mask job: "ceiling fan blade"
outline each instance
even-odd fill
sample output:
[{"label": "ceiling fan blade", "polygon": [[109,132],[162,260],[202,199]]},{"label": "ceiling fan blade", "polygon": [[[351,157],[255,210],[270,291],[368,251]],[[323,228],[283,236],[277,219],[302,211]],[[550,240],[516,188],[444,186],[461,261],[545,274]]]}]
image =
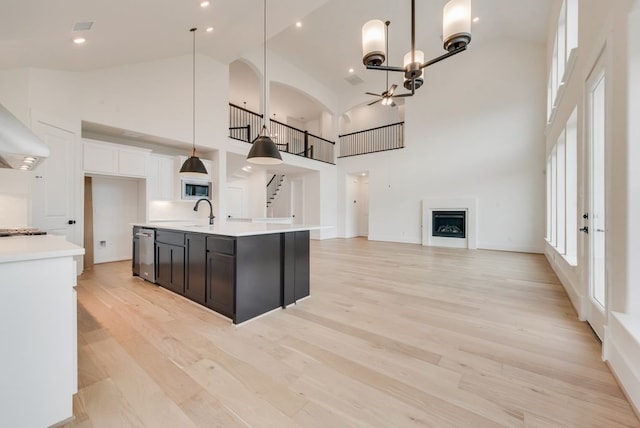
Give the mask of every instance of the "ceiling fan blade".
[{"label": "ceiling fan blade", "polygon": [[389,95],[393,95],[394,91],[397,89],[397,85],[395,84],[393,84],[389,89],[388,91],[387,91]]},{"label": "ceiling fan blade", "polygon": [[404,93],[402,94],[394,95],[394,99],[395,98],[410,97],[414,95],[411,93]]},{"label": "ceiling fan blade", "polygon": [[365,94],[373,96],[382,97],[383,95],[370,92],[365,92]]},{"label": "ceiling fan blade", "polygon": [[369,106],[373,105],[381,101],[383,99],[381,98],[379,99],[374,101],[367,104]]}]

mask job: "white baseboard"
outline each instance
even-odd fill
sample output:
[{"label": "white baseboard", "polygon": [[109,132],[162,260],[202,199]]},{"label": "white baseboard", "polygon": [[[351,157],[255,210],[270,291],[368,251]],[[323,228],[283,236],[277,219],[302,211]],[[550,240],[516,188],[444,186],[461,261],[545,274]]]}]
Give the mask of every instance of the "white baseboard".
[{"label": "white baseboard", "polygon": [[544,252],[542,247],[535,245],[530,245],[522,244],[524,245],[511,244],[497,243],[483,242],[479,241],[477,244],[477,249],[482,249],[500,251],[515,252],[530,253],[539,254],[543,254]]},{"label": "white baseboard", "polygon": [[393,242],[399,243],[416,244],[421,244],[421,239],[419,238],[405,237],[393,236],[375,235],[369,234],[368,239],[372,241]]},{"label": "white baseboard", "polygon": [[551,253],[556,250],[551,249],[545,252],[545,256],[560,281],[577,313],[580,321],[586,321],[586,316],[585,299],[578,287],[576,274],[574,273],[572,278],[567,271],[575,268],[568,265],[565,259],[559,255]]}]

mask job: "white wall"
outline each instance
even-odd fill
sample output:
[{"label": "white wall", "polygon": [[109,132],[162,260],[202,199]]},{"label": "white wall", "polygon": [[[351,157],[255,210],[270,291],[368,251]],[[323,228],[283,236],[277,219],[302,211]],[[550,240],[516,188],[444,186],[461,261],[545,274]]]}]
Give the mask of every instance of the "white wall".
[{"label": "white wall", "polygon": [[92,178],[94,250],[94,263],[101,263],[131,259],[131,224],[140,221],[139,205],[138,180],[130,179],[97,176]]},{"label": "white wall", "polygon": [[247,180],[248,186],[248,217],[253,218],[262,218],[266,217],[266,194],[267,174],[265,170],[254,168],[254,170],[248,178]]},{"label": "white wall", "polygon": [[0,70],[0,103],[6,107],[11,113],[28,126],[29,122],[28,88],[29,82],[29,70],[25,68],[20,69],[6,70]]},{"label": "white wall", "polygon": [[[82,93],[82,119],[111,126],[190,143],[192,139],[192,55],[99,70],[80,74],[80,89]],[[227,141],[228,131],[228,66],[217,62],[205,56],[198,55],[196,59],[197,68],[196,85],[196,145],[211,148],[222,146]]]},{"label": "white wall", "polygon": [[[420,89],[414,97],[407,99],[405,110],[405,149],[340,159],[338,163],[341,178],[350,173],[369,170],[370,223],[369,239],[413,243],[421,243],[421,201],[426,198],[448,198],[473,197],[478,199],[478,245],[482,248],[534,252],[543,252],[544,220],[544,116],[546,79],[544,46],[524,43],[497,43],[478,45],[464,53],[429,68],[429,84]],[[365,117],[351,122],[352,129],[365,129],[370,124]],[[338,209],[344,216],[344,205]]]},{"label": "white wall", "polygon": [[[198,212],[192,211],[196,201],[149,201],[149,221],[208,221],[209,210],[208,206],[199,206]],[[214,207],[214,215],[215,213],[215,205]]]},{"label": "white wall", "polygon": [[285,175],[285,178],[275,199],[270,205],[270,207],[267,211],[268,217],[279,218],[284,218],[291,217],[291,196],[291,177]]},{"label": "white wall", "polygon": [[[636,220],[640,218],[640,171],[638,167],[640,163],[640,90],[640,52],[637,48],[636,43],[629,43],[627,48],[629,57],[629,68],[627,77],[628,87],[629,118],[628,125],[629,126],[627,168],[629,176],[627,193],[629,209],[627,223],[628,233],[627,248],[627,260],[640,260],[640,223]],[[627,267],[629,271],[627,276],[629,284],[628,297],[625,302],[625,307],[624,311],[636,318],[640,318],[640,263],[628,263]],[[633,41],[640,40],[640,0],[636,0],[633,12],[629,15],[628,40]]]},{"label": "white wall", "polygon": [[[398,105],[396,107],[384,106],[380,103],[369,106],[365,104],[357,106],[342,115],[339,121],[339,132],[341,135],[364,130],[376,127],[400,122],[404,120],[404,106]],[[376,98],[372,97],[372,101]]]},{"label": "white wall", "polygon": [[30,172],[0,168],[0,228],[11,227],[23,227],[30,224],[30,191],[31,181],[34,173]]}]

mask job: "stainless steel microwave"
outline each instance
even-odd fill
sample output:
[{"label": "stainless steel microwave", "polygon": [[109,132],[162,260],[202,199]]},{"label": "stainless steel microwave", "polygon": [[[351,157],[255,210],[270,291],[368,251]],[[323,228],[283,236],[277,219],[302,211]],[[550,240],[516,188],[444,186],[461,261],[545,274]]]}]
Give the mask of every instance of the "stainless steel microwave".
[{"label": "stainless steel microwave", "polygon": [[194,200],[202,198],[211,199],[211,182],[202,181],[194,180],[190,180],[182,179],[181,182],[181,198],[184,200]]}]

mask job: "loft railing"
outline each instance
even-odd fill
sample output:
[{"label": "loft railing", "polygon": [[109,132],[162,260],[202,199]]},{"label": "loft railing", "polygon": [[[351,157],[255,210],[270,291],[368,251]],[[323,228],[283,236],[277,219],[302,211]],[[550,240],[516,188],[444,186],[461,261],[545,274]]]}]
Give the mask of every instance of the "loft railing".
[{"label": "loft railing", "polygon": [[257,138],[261,128],[263,115],[251,111],[247,109],[230,103],[229,116],[229,124],[230,138],[248,142],[251,142]]},{"label": "loft railing", "polygon": [[[278,121],[274,119],[270,119],[270,126],[271,137],[278,147],[280,151],[320,161],[327,163],[334,164],[335,142],[330,141]],[[263,116],[229,102],[230,110],[230,122],[229,129],[231,138],[251,143],[256,139],[261,129]]]},{"label": "loft railing", "polygon": [[392,124],[347,134],[339,135],[340,143],[340,151],[339,158],[404,148],[404,121]]}]

